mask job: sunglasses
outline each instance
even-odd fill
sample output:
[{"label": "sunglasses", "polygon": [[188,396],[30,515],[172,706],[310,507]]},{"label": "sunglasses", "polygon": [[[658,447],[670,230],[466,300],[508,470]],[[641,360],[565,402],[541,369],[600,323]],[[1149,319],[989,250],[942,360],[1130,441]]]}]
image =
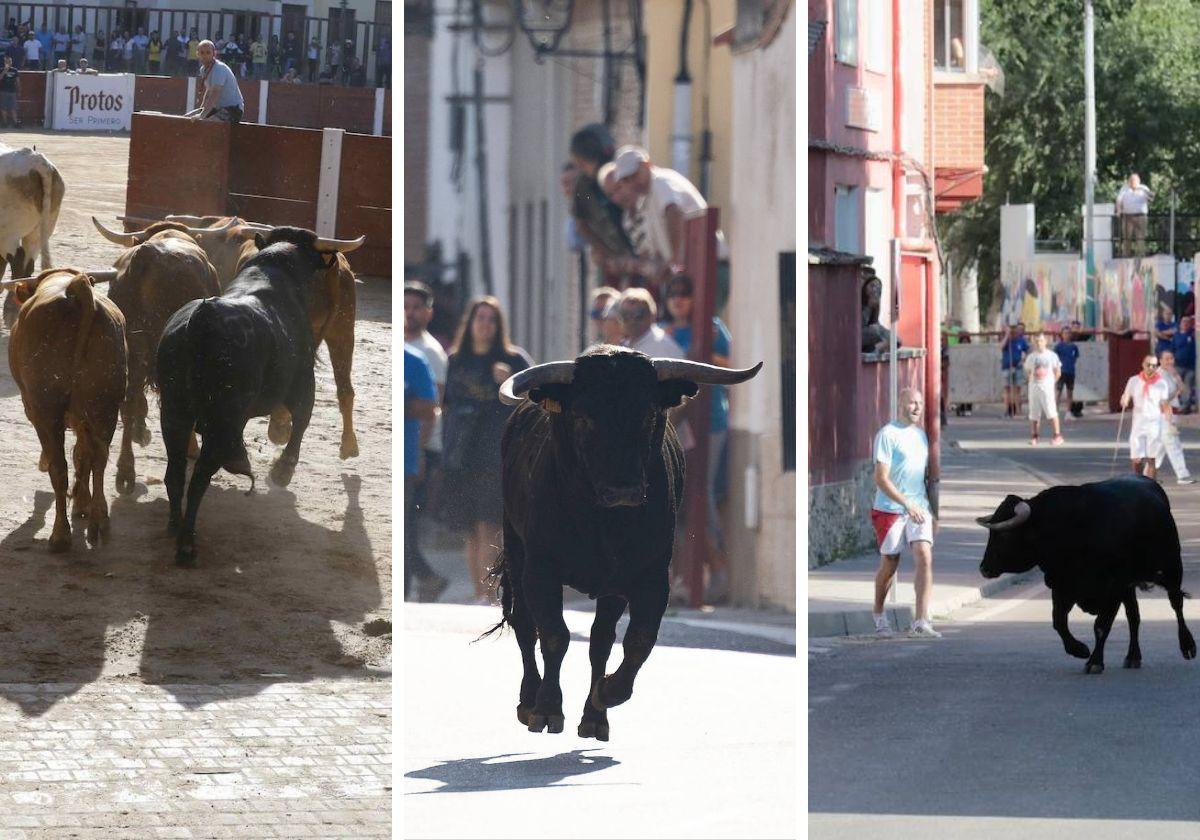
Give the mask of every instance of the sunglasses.
[{"label": "sunglasses", "polygon": [[1143,365],[1143,367],[1150,370],[1157,369],[1161,365],[1155,364],[1147,363]]}]

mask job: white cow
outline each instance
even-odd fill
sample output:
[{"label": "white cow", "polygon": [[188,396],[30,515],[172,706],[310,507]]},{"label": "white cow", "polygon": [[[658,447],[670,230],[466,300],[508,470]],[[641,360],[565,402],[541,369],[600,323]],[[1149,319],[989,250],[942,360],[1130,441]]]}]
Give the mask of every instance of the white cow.
[{"label": "white cow", "polygon": [[[11,267],[13,278],[32,276],[35,272],[35,261],[40,254],[42,271],[51,267],[49,240],[55,229],[65,189],[65,185],[58,171],[46,157],[34,150],[26,148],[15,149],[0,143],[0,280],[4,277],[6,267]],[[16,307],[11,295],[7,295],[4,306],[4,321],[10,328],[15,319]]]}]

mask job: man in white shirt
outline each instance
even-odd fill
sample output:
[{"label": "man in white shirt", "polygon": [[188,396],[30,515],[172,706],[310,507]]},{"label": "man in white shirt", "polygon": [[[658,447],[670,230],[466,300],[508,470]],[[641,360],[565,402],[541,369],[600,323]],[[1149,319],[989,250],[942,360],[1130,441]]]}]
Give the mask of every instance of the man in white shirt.
[{"label": "man in white shirt", "polygon": [[1158,358],[1149,354],[1143,360],[1142,371],[1129,379],[1120,401],[1123,410],[1133,403],[1130,438],[1130,457],[1133,471],[1151,478],[1156,478],[1157,460],[1164,450],[1164,424],[1171,415],[1169,385],[1159,371]]},{"label": "man in white shirt", "polygon": [[[707,203],[699,191],[685,176],[673,170],[652,165],[645,149],[633,146],[625,146],[617,150],[613,160],[599,169],[597,179],[607,193],[624,211],[623,226],[636,254],[619,269],[626,273],[637,274],[649,280],[663,281],[683,270],[685,253],[685,220],[702,214],[707,208]],[[718,249],[722,248],[723,240],[718,236]]]},{"label": "man in white shirt", "polygon": [[1047,339],[1045,334],[1039,334],[1034,337],[1035,351],[1027,355],[1023,364],[1029,386],[1029,409],[1028,414],[1031,425],[1030,445],[1037,445],[1039,438],[1039,421],[1044,417],[1051,423],[1053,431],[1052,446],[1063,445],[1056,402],[1055,385],[1061,374],[1061,362],[1057,354],[1047,348]]},{"label": "man in white shirt", "polygon": [[1143,185],[1138,174],[1134,173],[1129,176],[1127,184],[1122,187],[1116,198],[1116,209],[1120,225],[1122,250],[1119,256],[1143,256],[1145,251],[1145,241],[1149,203],[1153,198],[1153,192]]},{"label": "man in white shirt", "polygon": [[680,346],[655,323],[657,310],[653,296],[644,288],[630,288],[621,295],[618,312],[628,346],[651,357],[684,359],[686,355]]},{"label": "man in white shirt", "polygon": [[41,43],[32,35],[27,38],[23,45],[27,69],[36,70],[42,69],[41,56]]}]

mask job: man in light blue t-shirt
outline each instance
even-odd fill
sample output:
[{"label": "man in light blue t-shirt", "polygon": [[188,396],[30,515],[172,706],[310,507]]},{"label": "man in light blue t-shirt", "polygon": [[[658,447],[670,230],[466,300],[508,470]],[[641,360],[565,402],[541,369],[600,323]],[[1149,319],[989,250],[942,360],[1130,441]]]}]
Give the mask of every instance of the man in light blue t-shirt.
[{"label": "man in light blue t-shirt", "polygon": [[899,394],[899,419],[884,426],[876,435],[873,452],[874,478],[877,489],[871,512],[871,521],[877,537],[881,560],[875,579],[874,616],[877,635],[890,636],[892,632],[884,609],[884,601],[897,571],[901,552],[906,543],[910,548],[914,559],[916,597],[915,616],[909,635],[931,638],[942,636],[932,626],[929,616],[929,598],[932,587],[932,548],[935,525],[934,514],[927,490],[928,476],[928,440],[920,424],[924,407],[921,391],[906,387]]},{"label": "man in light blue t-shirt", "polygon": [[244,101],[234,74],[226,64],[216,59],[214,42],[208,40],[202,40],[197,47],[197,53],[200,64],[199,79],[204,84],[204,93],[200,108],[188,114],[193,119],[199,119],[226,122],[233,124],[240,122],[244,107]]}]

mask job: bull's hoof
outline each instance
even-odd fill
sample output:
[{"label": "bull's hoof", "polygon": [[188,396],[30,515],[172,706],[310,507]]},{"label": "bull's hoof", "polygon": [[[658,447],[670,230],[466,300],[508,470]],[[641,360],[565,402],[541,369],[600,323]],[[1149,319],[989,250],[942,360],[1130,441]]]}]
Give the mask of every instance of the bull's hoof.
[{"label": "bull's hoof", "polygon": [[1101,662],[1088,662],[1085,666],[1085,674],[1101,674],[1104,670],[1104,664]]},{"label": "bull's hoof", "polygon": [[1127,657],[1124,660],[1123,667],[1127,669],[1140,669],[1141,665],[1141,657]]},{"label": "bull's hoof", "polygon": [[622,704],[630,698],[631,693],[619,694],[611,692],[612,676],[607,676],[596,681],[590,695],[590,701],[595,708],[602,711]]},{"label": "bull's hoof", "polygon": [[38,470],[41,472],[49,472],[49,457],[43,452],[40,457],[38,465]]},{"label": "bull's hoof", "polygon": [[89,544],[93,546],[99,545],[101,541],[103,530],[100,522],[90,521],[86,530],[86,537]]},{"label": "bull's hoof", "polygon": [[187,568],[194,568],[197,564],[195,545],[182,545],[176,548],[175,562],[177,566]]},{"label": "bull's hoof", "polygon": [[267,434],[270,441],[275,444],[281,446],[285,445],[289,442],[292,430],[292,424],[290,419],[283,421],[277,421],[273,415],[268,426]]},{"label": "bull's hoof", "polygon": [[128,495],[134,491],[136,482],[136,474],[131,471],[126,473],[119,470],[116,475],[115,480],[115,488],[120,495]]},{"label": "bull's hoof", "polygon": [[294,476],[296,462],[280,457],[271,468],[269,475],[271,482],[277,486],[282,487],[287,487]]},{"label": "bull's hoof", "polygon": [[342,460],[354,458],[359,456],[359,449],[357,440],[355,434],[351,432],[348,436],[344,436],[341,443],[339,455]]},{"label": "bull's hoof", "polygon": [[531,714],[531,709],[523,705],[518,705],[517,710],[517,717],[519,722],[528,728]]},{"label": "bull's hoof", "polygon": [[143,422],[135,428],[132,440],[142,447],[148,446],[152,439],[152,435],[148,427]]},{"label": "bull's hoof", "polygon": [[530,712],[527,727],[530,732],[541,732],[544,730],[551,734],[557,734],[563,732],[565,724],[565,717],[560,714],[540,714],[536,712]]},{"label": "bull's hoof", "polygon": [[49,551],[52,553],[63,553],[69,551],[71,547],[71,538],[69,534],[65,536],[56,536],[52,535],[49,541]]},{"label": "bull's hoof", "polygon": [[1185,660],[1191,660],[1196,658],[1197,654],[1197,648],[1195,640],[1190,633],[1185,637],[1181,636],[1180,643],[1180,647],[1182,655]]},{"label": "bull's hoof", "polygon": [[600,741],[608,742],[610,729],[608,723],[602,721],[582,720],[579,725],[577,731],[578,736],[582,738],[595,738]]},{"label": "bull's hoof", "polygon": [[1076,658],[1088,659],[1091,654],[1090,650],[1085,644],[1077,640],[1072,640],[1072,642],[1065,644],[1066,653]]}]

